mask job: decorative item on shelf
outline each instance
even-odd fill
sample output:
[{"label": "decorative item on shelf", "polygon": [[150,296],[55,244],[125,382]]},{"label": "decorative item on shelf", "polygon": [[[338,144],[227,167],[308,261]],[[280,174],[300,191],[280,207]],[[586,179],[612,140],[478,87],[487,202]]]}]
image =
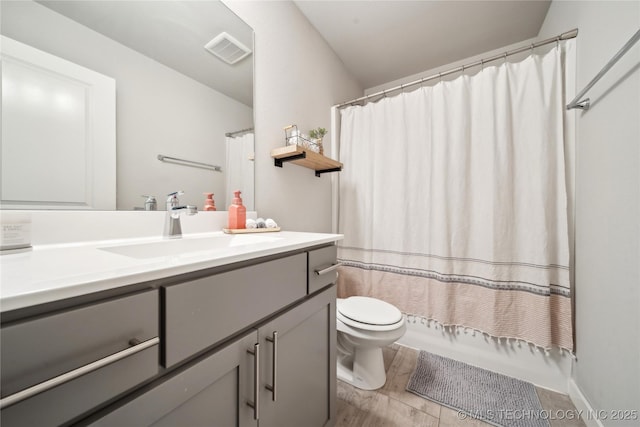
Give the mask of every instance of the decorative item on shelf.
[{"label": "decorative item on shelf", "polygon": [[254,233],[275,232],[279,232],[281,229],[273,219],[269,218],[265,220],[262,218],[255,219],[246,219],[246,229],[234,229],[224,228],[223,232],[227,234],[237,234]]},{"label": "decorative item on shelf", "polygon": [[327,134],[327,130],[325,128],[319,127],[317,128],[309,131],[309,135],[311,138],[319,148],[318,154],[324,154],[323,145],[323,137]]},{"label": "decorative item on shelf", "polygon": [[311,139],[311,137],[302,133],[298,129],[296,124],[284,127],[285,135],[285,139],[286,145],[296,145],[303,148],[317,153],[321,153],[321,146]]},{"label": "decorative item on shelf", "polygon": [[324,173],[341,171],[343,166],[342,163],[327,157],[323,154],[322,143],[322,139],[327,133],[326,129],[322,128],[317,128],[310,131],[310,135],[317,137],[314,141],[310,140],[311,136],[307,136],[300,133],[296,125],[284,126],[285,136],[285,146],[272,149],[271,156],[274,160],[275,167],[283,167],[283,162],[290,162],[314,170],[317,177]]}]

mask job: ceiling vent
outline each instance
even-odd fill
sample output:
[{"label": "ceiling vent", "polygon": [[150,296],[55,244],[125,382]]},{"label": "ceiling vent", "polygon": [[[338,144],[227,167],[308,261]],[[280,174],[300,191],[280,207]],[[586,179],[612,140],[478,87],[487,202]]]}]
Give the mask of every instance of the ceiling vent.
[{"label": "ceiling vent", "polygon": [[225,32],[222,32],[217,36],[205,45],[205,49],[227,63],[233,65],[246,57],[252,53],[252,51],[232,36]]}]

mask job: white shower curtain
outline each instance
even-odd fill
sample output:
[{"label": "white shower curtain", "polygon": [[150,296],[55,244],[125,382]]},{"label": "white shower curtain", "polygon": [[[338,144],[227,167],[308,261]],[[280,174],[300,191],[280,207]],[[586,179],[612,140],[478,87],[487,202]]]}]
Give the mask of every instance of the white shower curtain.
[{"label": "white shower curtain", "polygon": [[225,187],[226,191],[224,209],[232,204],[234,195],[234,191],[239,190],[242,192],[243,203],[249,211],[254,211],[254,134],[251,132],[239,136],[226,138],[226,157],[225,180]]},{"label": "white shower curtain", "polygon": [[339,231],[345,235],[337,256],[344,263],[339,276],[339,296],[366,295],[381,298],[398,306],[403,312],[451,325],[474,329],[494,336],[520,339],[545,348],[556,346],[573,349],[570,290],[567,203],[563,133],[563,78],[561,50],[557,47],[545,55],[533,55],[520,62],[487,67],[474,76],[464,76],[362,106],[349,107],[341,111],[340,159],[345,165],[340,177]]}]

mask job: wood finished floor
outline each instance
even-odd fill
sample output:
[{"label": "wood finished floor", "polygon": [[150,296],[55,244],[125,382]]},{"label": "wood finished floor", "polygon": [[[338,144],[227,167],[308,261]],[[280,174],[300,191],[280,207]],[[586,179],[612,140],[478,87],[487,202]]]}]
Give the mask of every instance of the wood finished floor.
[{"label": "wood finished floor", "polygon": [[[447,408],[408,392],[405,388],[415,367],[418,351],[410,348],[394,344],[383,349],[387,381],[383,388],[373,391],[365,391],[338,380],[337,393],[337,427],[452,427],[456,426],[473,427],[485,427],[490,425],[481,421],[469,418],[462,420],[458,418],[457,411]],[[537,387],[537,392],[544,409],[550,412],[576,410],[568,396]],[[585,427],[583,420],[564,420],[550,420],[551,427]]]}]

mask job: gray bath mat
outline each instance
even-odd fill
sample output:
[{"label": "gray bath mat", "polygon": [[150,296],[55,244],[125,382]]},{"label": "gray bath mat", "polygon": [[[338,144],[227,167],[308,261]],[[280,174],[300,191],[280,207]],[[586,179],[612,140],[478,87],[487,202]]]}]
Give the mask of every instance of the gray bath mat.
[{"label": "gray bath mat", "polygon": [[[493,425],[507,427],[549,427],[549,423],[541,405],[534,386],[529,383],[420,350],[416,368],[409,380],[407,390],[420,396],[455,410],[461,411],[468,416],[482,420]],[[464,418],[465,414],[458,417]]]}]

